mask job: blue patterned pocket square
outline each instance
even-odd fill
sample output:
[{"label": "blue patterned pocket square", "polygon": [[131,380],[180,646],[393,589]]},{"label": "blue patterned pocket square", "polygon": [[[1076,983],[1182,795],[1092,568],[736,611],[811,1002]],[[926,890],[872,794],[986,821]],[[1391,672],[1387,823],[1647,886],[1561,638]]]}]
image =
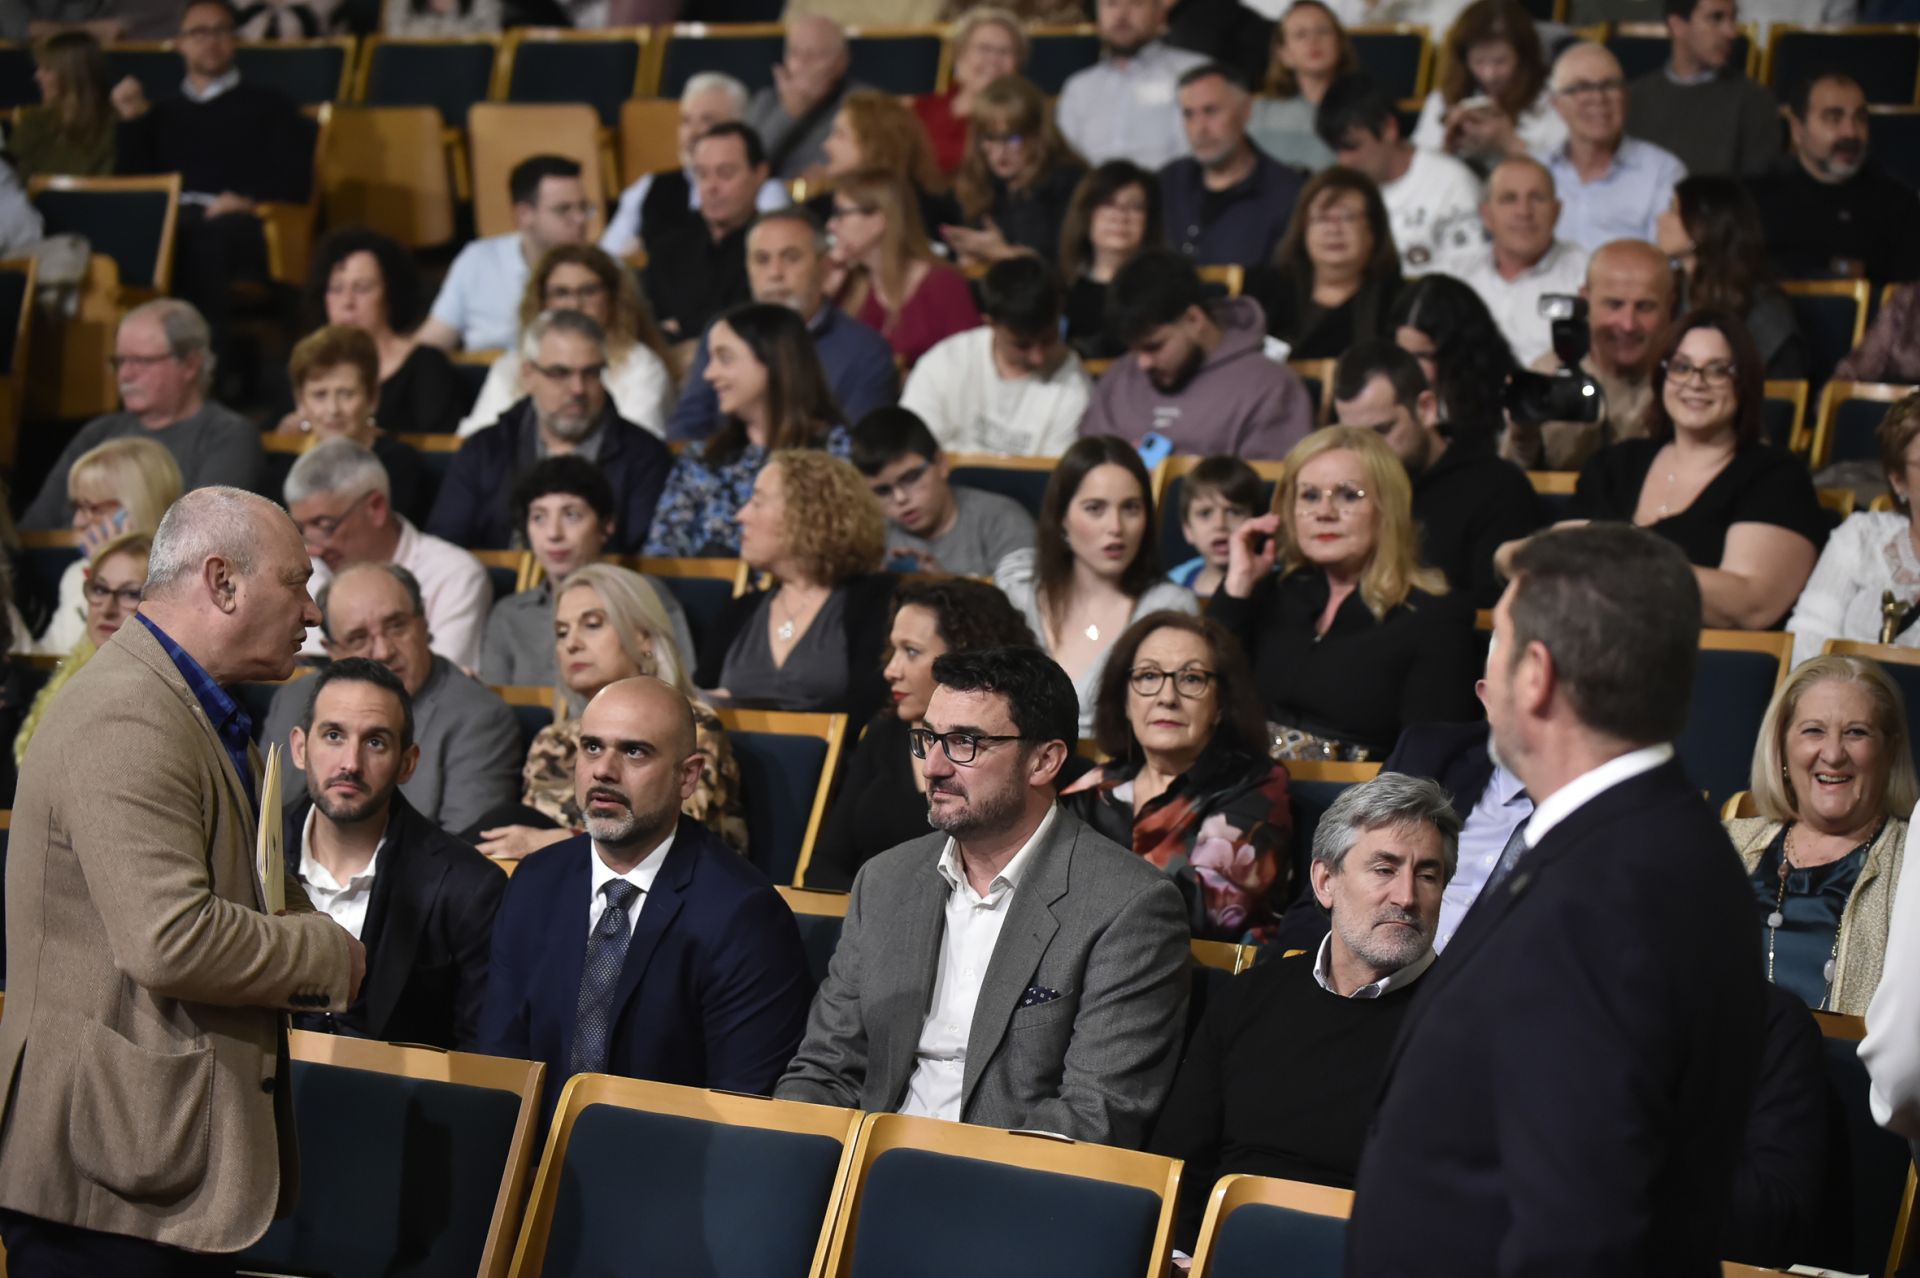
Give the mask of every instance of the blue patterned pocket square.
[{"label": "blue patterned pocket square", "polygon": [[1038,985],[1031,986],[1024,992],[1018,1007],[1022,1009],[1055,1001],[1062,996],[1057,990]]}]

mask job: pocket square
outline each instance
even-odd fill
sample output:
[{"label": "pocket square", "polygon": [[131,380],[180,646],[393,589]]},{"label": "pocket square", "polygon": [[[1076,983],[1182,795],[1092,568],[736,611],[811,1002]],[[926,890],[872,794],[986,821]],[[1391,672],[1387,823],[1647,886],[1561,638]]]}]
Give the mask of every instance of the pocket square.
[{"label": "pocket square", "polygon": [[1047,1003],[1054,1001],[1061,997],[1059,991],[1039,985],[1029,987],[1023,994],[1018,1006],[1022,1009]]}]

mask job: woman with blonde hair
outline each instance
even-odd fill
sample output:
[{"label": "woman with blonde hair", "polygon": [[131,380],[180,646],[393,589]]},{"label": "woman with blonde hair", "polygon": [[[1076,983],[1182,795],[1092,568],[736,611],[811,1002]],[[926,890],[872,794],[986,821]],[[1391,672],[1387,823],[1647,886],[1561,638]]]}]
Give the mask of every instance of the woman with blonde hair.
[{"label": "woman with blonde hair", "polygon": [[889,634],[889,603],[896,579],[882,571],[887,523],[864,478],[849,462],[816,450],[776,451],[757,475],[750,498],[739,510],[740,557],[771,584],[731,601],[718,618],[702,652],[695,683],[732,704],[767,709],[848,713],[854,722],[866,723],[887,698],[882,656]]},{"label": "woman with blonde hair", "polygon": [[823,145],[827,189],[807,203],[807,210],[823,223],[832,211],[831,189],[838,181],[864,169],[880,169],[904,176],[913,188],[924,227],[933,228],[958,218],[958,207],[948,193],[949,181],[938,165],[924,129],[912,110],[893,95],[874,90],[857,90],[845,96]]},{"label": "woman with blonde hair", "polygon": [[966,153],[969,122],[976,94],[995,80],[1023,71],[1031,47],[1019,17],[1005,9],[989,5],[968,9],[952,26],[948,40],[952,54],[951,87],[943,93],[923,94],[911,103],[930,140],[940,171],[952,175],[960,166]]},{"label": "woman with blonde hair", "polygon": [[1332,81],[1361,70],[1354,46],[1336,14],[1320,0],[1296,0],[1276,22],[1266,92],[1255,99],[1247,133],[1256,146],[1280,162],[1315,171],[1334,163],[1335,155],[1313,128],[1315,112]]},{"label": "woman with blonde hair", "polygon": [[967,264],[985,264],[1028,251],[1052,263],[1059,249],[1063,224],[1086,166],[1059,133],[1047,99],[1034,84],[1016,74],[995,79],[978,94],[972,108],[966,154],[954,187],[962,213],[971,227],[943,227],[943,236]]},{"label": "woman with blonde hair", "polygon": [[885,336],[898,359],[909,368],[927,350],[944,338],[981,324],[967,279],[959,270],[939,260],[931,248],[912,190],[904,179],[883,170],[862,169],[840,182],[833,194],[833,209],[827,223],[830,241],[827,292],[839,309]]},{"label": "woman with blonde hair", "polygon": [[1408,723],[1479,719],[1473,688],[1478,671],[1471,608],[1448,589],[1443,573],[1419,563],[1419,536],[1411,511],[1411,483],[1395,452],[1371,429],[1337,426],[1315,431],[1290,450],[1275,512],[1247,520],[1233,534],[1225,580],[1208,608],[1244,644],[1265,700],[1276,758],[1383,759]]},{"label": "woman with blonde hair", "polygon": [[82,638],[89,624],[88,569],[86,561],[106,542],[127,533],[153,534],[167,508],[181,495],[184,486],[179,466],[166,447],[150,439],[134,436],[109,440],[82,454],[69,469],[67,482],[73,529],[81,536],[83,558],[69,565],[60,579],[54,612],[45,632],[33,646],[36,653],[68,654]]},{"label": "woman with blonde hair", "polygon": [[[580,312],[599,323],[607,334],[606,363],[600,377],[617,414],[662,437],[677,394],[665,342],[631,272],[600,248],[590,244],[567,244],[548,249],[529,274],[518,311],[521,331],[544,311],[568,310]],[[491,424],[528,394],[522,384],[522,365],[517,343],[494,362],[471,412],[458,426],[458,434],[466,437]]]},{"label": "woman with blonde hair", "polygon": [[480,830],[479,850],[491,856],[514,859],[572,836],[583,824],[574,784],[581,711],[598,692],[617,680],[645,676],[657,677],[687,697],[696,727],[696,745],[703,756],[700,782],[681,808],[685,815],[706,825],[736,850],[746,852],[747,838],[737,767],[723,726],[713,712],[694,698],[686,656],[678,651],[671,621],[649,581],[627,568],[594,562],[575,569],[557,589],[554,608],[555,661],[557,670],[555,722],[539,731],[531,745],[524,773],[523,806],[558,829],[520,823],[494,825]]},{"label": "woman with blonde hair", "polygon": [[116,117],[109,100],[110,73],[103,48],[93,35],[83,30],[69,30],[46,37],[34,50],[34,76],[42,96],[42,105],[23,109],[16,125],[8,134],[7,147],[22,181],[39,174],[108,175],[114,171]]},{"label": "woman with blonde hair", "polygon": [[31,738],[61,689],[133,615],[139,604],[146,575],[152,540],[149,531],[122,532],[99,542],[83,564],[76,565],[83,581],[84,611],[78,633],[49,681],[36,696],[14,742],[14,762],[22,761]]},{"label": "woman with blonde hair", "polygon": [[1910,814],[1920,795],[1901,692],[1877,663],[1856,657],[1827,654],[1801,663],[1775,693],[1763,721],[1752,765],[1751,802],[1757,816],[1729,818],[1725,827],[1748,873],[1763,939],[1768,981],[1789,989],[1813,1009],[1863,1016],[1880,980]]}]

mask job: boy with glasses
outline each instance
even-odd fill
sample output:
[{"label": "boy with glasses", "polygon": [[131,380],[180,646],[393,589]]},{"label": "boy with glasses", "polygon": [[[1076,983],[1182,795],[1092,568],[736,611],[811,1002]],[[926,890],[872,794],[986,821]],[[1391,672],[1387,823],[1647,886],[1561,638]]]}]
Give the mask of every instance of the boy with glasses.
[{"label": "boy with glasses", "polygon": [[1020,504],[1002,495],[951,484],[949,461],[922,420],[907,408],[882,408],[868,415],[852,431],[851,461],[864,476],[888,520],[889,560],[906,561],[912,571],[989,577],[1005,554],[1034,545],[1034,521]]}]

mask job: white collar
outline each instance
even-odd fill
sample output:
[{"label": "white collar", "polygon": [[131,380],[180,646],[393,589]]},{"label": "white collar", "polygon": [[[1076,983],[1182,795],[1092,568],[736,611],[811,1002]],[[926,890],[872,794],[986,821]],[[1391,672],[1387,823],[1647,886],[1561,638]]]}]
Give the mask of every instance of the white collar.
[{"label": "white collar", "polygon": [[1673,747],[1668,742],[1640,748],[1613,758],[1568,782],[1550,795],[1536,802],[1534,812],[1526,827],[1525,842],[1528,849],[1536,847],[1550,830],[1581,807],[1607,790],[1663,765],[1674,757]]},{"label": "white collar", "polygon": [[342,891],[372,881],[377,872],[377,861],[385,842],[384,832],[366,866],[359,872],[351,876],[345,884],[339,883],[328,869],[314,858],[312,851],[314,831],[319,813],[318,805],[310,805],[303,831],[298,875],[302,880],[328,891]]},{"label": "white collar", "polygon": [[1059,809],[1057,801],[1050,805],[1048,811],[1029,838],[996,876],[990,885],[988,893],[984,898],[974,891],[961,863],[956,839],[949,837],[937,863],[938,871],[952,889],[962,891],[970,901],[994,904],[1006,892],[1015,888],[1036,848],[1054,825]]},{"label": "white collar", "polygon": [[181,94],[190,101],[200,104],[206,104],[223,95],[239,85],[241,81],[240,71],[237,66],[229,69],[227,73],[209,82],[205,89],[196,89],[189,77],[181,82]]},{"label": "white collar", "polygon": [[1524,785],[1516,775],[1498,762],[1494,762],[1493,770],[1487,785],[1487,792],[1491,794],[1497,806],[1505,807],[1527,797]]},{"label": "white collar", "polygon": [[[1437,952],[1430,945],[1421,957],[1373,982],[1358,988],[1350,995],[1343,996],[1354,999],[1376,999],[1391,991],[1408,985],[1419,978],[1434,962]],[[1331,981],[1331,945],[1333,937],[1330,931],[1323,941],[1317,955],[1313,971],[1314,978],[1323,990],[1338,995]]]},{"label": "white collar", "polygon": [[616,874],[607,864],[596,843],[590,839],[590,901],[598,899],[604,886],[615,879],[623,880],[637,888],[643,897],[650,892],[677,834],[677,821],[675,829],[635,868],[624,874]]}]

